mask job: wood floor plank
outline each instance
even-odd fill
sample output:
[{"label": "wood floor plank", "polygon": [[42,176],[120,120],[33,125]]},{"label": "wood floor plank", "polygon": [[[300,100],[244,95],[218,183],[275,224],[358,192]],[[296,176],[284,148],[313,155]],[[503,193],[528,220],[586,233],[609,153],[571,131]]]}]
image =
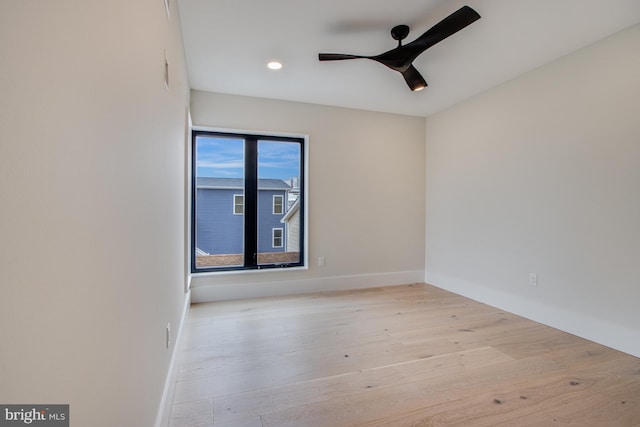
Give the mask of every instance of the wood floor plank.
[{"label": "wood floor plank", "polygon": [[170,418],[169,427],[209,427],[213,425],[213,398],[208,398],[206,399],[174,404],[172,407]]},{"label": "wood floor plank", "polygon": [[[255,391],[225,396],[216,399],[215,412],[228,415],[237,414],[271,414],[281,411],[299,411],[301,402],[305,402],[306,408],[311,404],[318,406],[320,412],[324,412],[324,407],[341,400],[350,401],[358,396],[365,397],[362,392],[369,392],[368,401],[377,390],[384,394],[402,394],[407,387],[412,387],[423,379],[416,372],[430,372],[426,376],[431,379],[440,376],[446,377],[463,366],[468,369],[478,368],[511,360],[513,359],[489,347],[474,350],[447,354],[426,359],[420,359],[363,370],[357,370],[344,374]],[[269,421],[274,417],[266,416]],[[279,423],[284,422],[278,418]]]},{"label": "wood floor plank", "polygon": [[178,380],[173,401],[172,426],[260,427],[425,426],[640,426],[640,359],[425,284],[379,288],[193,305],[186,327],[178,367]]},{"label": "wood floor plank", "polygon": [[[638,425],[637,413],[628,402],[623,403],[615,389],[603,384],[590,384],[586,390],[571,377],[546,374],[522,380],[520,390],[511,390],[517,383],[510,384],[510,390],[504,390],[501,383],[489,384],[484,393],[462,394],[456,399],[450,400],[444,405],[440,404],[406,408],[396,413],[385,414],[383,418],[355,424],[365,426],[385,426],[389,425],[402,426],[544,426],[559,425],[592,426],[631,426]],[[618,387],[626,388],[631,385],[619,384]],[[488,399],[493,394],[494,399]]]},{"label": "wood floor plank", "polygon": [[[536,358],[528,360],[510,360],[478,367],[468,367],[452,365],[434,371],[429,369],[423,370],[413,366],[406,366],[410,375],[405,382],[394,387],[384,387],[367,394],[361,393],[353,396],[349,399],[333,399],[316,404],[307,404],[298,406],[292,409],[262,416],[266,426],[283,426],[306,425],[310,426],[355,425],[398,425],[403,420],[399,415],[418,410],[445,407],[453,402],[478,394],[486,395],[486,390],[507,382],[516,382],[525,378],[538,378],[540,372],[558,370],[557,364],[545,358]],[[491,403],[494,398],[491,394],[484,399]]]}]

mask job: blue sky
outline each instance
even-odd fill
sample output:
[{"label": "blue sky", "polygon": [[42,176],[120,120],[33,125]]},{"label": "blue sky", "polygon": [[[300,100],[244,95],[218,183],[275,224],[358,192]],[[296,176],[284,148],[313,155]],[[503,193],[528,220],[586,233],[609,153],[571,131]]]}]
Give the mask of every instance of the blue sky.
[{"label": "blue sky", "polygon": [[[231,178],[242,178],[244,164],[243,139],[216,137],[209,137],[197,136],[196,175],[202,177]],[[299,176],[300,164],[300,144],[274,141],[259,141],[258,148],[259,152],[258,169],[259,178],[269,178],[286,179]]]}]

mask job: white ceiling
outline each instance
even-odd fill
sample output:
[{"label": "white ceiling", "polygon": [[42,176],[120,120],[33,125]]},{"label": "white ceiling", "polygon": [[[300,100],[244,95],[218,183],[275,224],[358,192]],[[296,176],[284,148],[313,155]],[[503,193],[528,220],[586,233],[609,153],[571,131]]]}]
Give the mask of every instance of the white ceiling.
[{"label": "white ceiling", "polygon": [[[191,88],[200,90],[422,116],[427,116],[621,30],[640,22],[640,0],[370,0],[178,0]],[[370,60],[318,62],[318,52],[376,55],[397,46],[388,31],[397,24],[409,24],[412,30],[405,42],[410,42],[439,21],[465,4],[472,6],[483,18],[424,52],[414,63],[430,86],[421,92],[411,92],[400,74]],[[280,71],[267,70],[266,63],[274,59],[285,65]]]}]

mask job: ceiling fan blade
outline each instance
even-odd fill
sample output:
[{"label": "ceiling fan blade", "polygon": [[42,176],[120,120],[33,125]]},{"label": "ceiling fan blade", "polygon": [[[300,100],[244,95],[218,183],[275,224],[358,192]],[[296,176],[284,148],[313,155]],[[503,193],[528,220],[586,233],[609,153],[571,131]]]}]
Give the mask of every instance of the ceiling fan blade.
[{"label": "ceiling fan blade", "polygon": [[480,15],[475,10],[468,6],[464,6],[442,20],[424,33],[417,39],[405,46],[419,49],[423,51],[452,35],[479,19]]},{"label": "ceiling fan blade", "polygon": [[401,73],[406,82],[413,92],[426,88],[427,83],[412,63],[415,59],[427,49],[459,31],[479,19],[480,15],[469,6],[464,6],[442,20],[412,42],[402,46],[402,41],[408,33],[409,28],[405,25],[400,25],[393,28],[391,33],[393,38],[399,42],[397,47],[376,56],[364,56],[347,54],[325,53],[319,53],[319,61],[328,61],[354,59],[370,59]]},{"label": "ceiling fan blade", "polygon": [[320,53],[319,56],[319,60],[322,61],[344,60],[349,59],[367,59],[370,57],[364,56],[346,54],[326,53]]},{"label": "ceiling fan blade", "polygon": [[427,85],[427,84],[423,77],[413,65],[409,65],[406,69],[401,72],[406,82],[412,91],[418,91],[424,89]]},{"label": "ceiling fan blade", "polygon": [[407,67],[411,65],[413,61],[427,49],[464,28],[479,19],[480,15],[474,10],[468,6],[464,6],[441,21],[412,42],[370,58],[379,62],[386,66],[395,70],[401,72]]}]

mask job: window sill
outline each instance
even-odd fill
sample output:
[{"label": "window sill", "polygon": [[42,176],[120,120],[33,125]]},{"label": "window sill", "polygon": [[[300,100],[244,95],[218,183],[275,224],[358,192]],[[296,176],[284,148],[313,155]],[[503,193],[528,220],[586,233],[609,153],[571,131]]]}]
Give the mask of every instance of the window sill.
[{"label": "window sill", "polygon": [[304,266],[273,268],[243,269],[239,270],[228,270],[212,271],[196,272],[192,272],[191,275],[195,277],[207,277],[227,275],[235,275],[258,274],[273,273],[277,272],[294,271],[304,271],[309,270],[309,266]]}]

